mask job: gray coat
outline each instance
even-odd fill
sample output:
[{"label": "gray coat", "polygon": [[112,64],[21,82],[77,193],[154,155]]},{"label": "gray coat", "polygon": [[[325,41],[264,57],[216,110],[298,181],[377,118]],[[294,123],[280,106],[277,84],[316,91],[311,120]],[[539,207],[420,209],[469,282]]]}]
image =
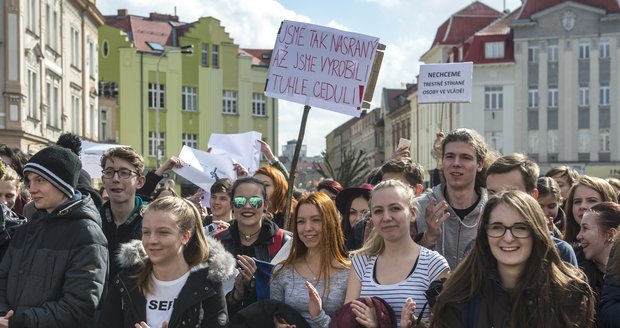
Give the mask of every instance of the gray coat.
[{"label": "gray coat", "polygon": [[[434,250],[435,250],[445,257],[452,271],[464,259],[468,245],[475,239],[478,225],[483,208],[486,203],[488,198],[486,189],[481,189],[479,202],[473,211],[467,215],[462,222],[452,208],[448,206],[447,210],[450,214],[449,218],[443,223],[442,229],[438,240]],[[445,200],[445,196],[443,193],[444,184],[441,184],[434,187],[431,192],[423,195],[417,198],[418,206],[418,215],[416,221],[418,232],[426,232],[427,228],[425,217],[425,208],[433,196],[438,203]]]}]

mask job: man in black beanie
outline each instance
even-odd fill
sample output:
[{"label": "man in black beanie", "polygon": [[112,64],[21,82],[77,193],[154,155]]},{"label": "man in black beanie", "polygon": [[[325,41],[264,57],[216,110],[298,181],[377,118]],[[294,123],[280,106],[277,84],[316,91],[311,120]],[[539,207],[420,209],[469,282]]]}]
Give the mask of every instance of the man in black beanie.
[{"label": "man in black beanie", "polygon": [[50,146],[36,153],[24,167],[25,180],[37,210],[30,221],[17,230],[0,265],[0,316],[0,326],[25,327],[57,326],[62,327],[87,327],[92,326],[96,308],[101,297],[108,263],[107,242],[100,227],[101,219],[90,197],[84,196],[75,188],[81,168],[80,159],[68,149],[57,146]]}]

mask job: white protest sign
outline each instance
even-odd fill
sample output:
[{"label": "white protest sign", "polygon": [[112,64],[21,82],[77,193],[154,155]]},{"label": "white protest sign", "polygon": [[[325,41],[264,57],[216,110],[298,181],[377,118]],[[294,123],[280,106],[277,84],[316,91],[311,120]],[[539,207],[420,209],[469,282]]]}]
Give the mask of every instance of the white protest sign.
[{"label": "white protest sign", "polygon": [[374,59],[379,42],[379,38],[356,33],[348,32],[322,26],[285,20],[280,27],[272,55],[265,91],[267,96],[334,111],[358,117],[360,116],[363,97],[371,74]]},{"label": "white protest sign", "polygon": [[462,63],[432,64],[421,65],[418,84],[418,103],[434,103],[457,102],[471,102],[472,79],[473,65],[472,61]]},{"label": "white protest sign", "polygon": [[191,148],[184,145],[178,157],[184,165],[180,168],[173,168],[174,172],[208,192],[213,183],[218,180],[224,178],[236,179],[236,174],[233,167],[233,162],[230,157],[222,155],[217,155]]},{"label": "white protest sign", "polygon": [[258,168],[260,164],[261,149],[258,140],[261,140],[262,134],[255,131],[250,131],[250,132],[235,134],[211,134],[208,143],[208,147],[211,148],[211,154],[221,155],[225,155],[233,159],[234,163],[239,163],[245,167],[251,176]]}]

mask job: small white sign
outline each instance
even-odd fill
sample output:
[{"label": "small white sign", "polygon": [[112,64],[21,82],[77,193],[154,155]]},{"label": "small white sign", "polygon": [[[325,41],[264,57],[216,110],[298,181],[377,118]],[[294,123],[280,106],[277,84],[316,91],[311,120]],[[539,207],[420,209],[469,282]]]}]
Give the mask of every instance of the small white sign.
[{"label": "small white sign", "polygon": [[431,64],[421,65],[420,70],[418,88],[418,103],[436,103],[459,102],[471,102],[471,97],[473,70],[473,62],[465,62],[463,63]]},{"label": "small white sign", "polygon": [[379,38],[356,33],[348,32],[322,26],[284,20],[278,33],[271,59],[265,91],[265,95],[306,105],[313,106],[358,117],[360,116],[363,98],[371,73],[374,60],[379,42]]},{"label": "small white sign", "polygon": [[211,148],[211,154],[220,155],[225,155],[233,159],[234,163],[239,163],[245,167],[251,176],[259,168],[261,151],[260,143],[257,141],[262,139],[262,135],[260,132],[250,131],[250,132],[235,134],[220,134],[212,133],[208,142],[208,147]]}]

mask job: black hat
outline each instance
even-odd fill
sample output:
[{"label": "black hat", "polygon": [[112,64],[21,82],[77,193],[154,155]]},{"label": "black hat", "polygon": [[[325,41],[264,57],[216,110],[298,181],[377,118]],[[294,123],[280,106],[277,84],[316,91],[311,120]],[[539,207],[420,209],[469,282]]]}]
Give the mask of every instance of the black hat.
[{"label": "black hat", "polygon": [[78,156],[74,154],[71,150],[58,146],[50,146],[41,150],[31,157],[27,164],[24,167],[24,176],[28,172],[36,173],[49,182],[70,198],[75,194],[75,190],[82,166],[81,162]]},{"label": "black hat", "polygon": [[349,213],[345,213],[347,209],[346,208],[348,202],[356,198],[364,196],[368,199],[374,186],[368,183],[364,183],[358,187],[352,187],[344,189],[338,194],[335,201],[337,209],[344,215]]}]

